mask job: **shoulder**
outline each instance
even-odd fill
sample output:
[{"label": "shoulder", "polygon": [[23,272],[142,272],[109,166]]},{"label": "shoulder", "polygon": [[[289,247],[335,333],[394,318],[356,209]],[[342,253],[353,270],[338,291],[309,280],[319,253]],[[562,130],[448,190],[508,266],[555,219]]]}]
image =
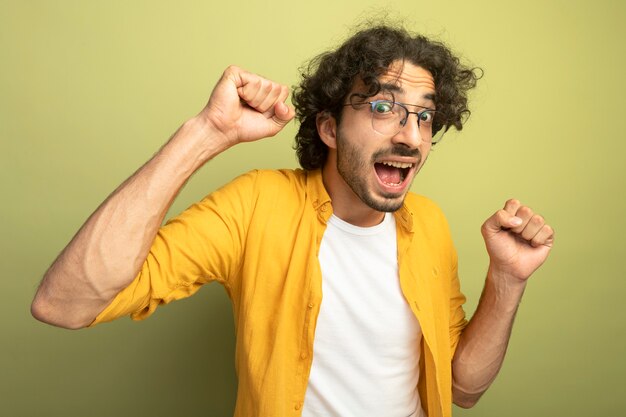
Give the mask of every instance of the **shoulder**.
[{"label": "shoulder", "polygon": [[245,173],[234,179],[216,192],[221,195],[226,195],[230,198],[242,199],[249,202],[256,208],[265,206],[279,208],[280,206],[298,204],[300,201],[305,199],[306,189],[306,182],[307,172],[302,170],[282,169],[280,170],[253,170]]},{"label": "shoulder", "polygon": [[278,170],[256,170],[251,172],[256,175],[258,183],[265,185],[288,186],[288,185],[295,186],[303,185],[305,183],[307,172],[300,169],[280,169]]},{"label": "shoulder", "polygon": [[299,169],[294,170],[290,169],[282,169],[278,170],[252,170],[238,176],[220,188],[236,188],[254,190],[262,192],[266,192],[275,188],[279,188],[287,186],[297,186],[304,183],[306,178],[306,172]]},{"label": "shoulder", "polygon": [[246,223],[245,219],[249,219],[257,215],[268,216],[272,213],[283,213],[289,210],[293,211],[295,207],[300,207],[305,199],[304,186],[306,182],[306,173],[299,170],[252,170],[238,176],[207,195],[200,201],[192,205],[186,212],[206,215],[210,213],[217,214],[219,218],[227,219],[231,218],[241,222]]},{"label": "shoulder", "polygon": [[428,198],[424,196],[409,192],[405,199],[405,205],[410,212],[415,216],[435,216],[445,218],[445,217],[441,209],[435,202]]},{"label": "shoulder", "polygon": [[254,194],[263,197],[279,197],[286,194],[298,193],[305,189],[306,183],[306,171],[298,169],[282,169],[278,170],[255,170],[248,172],[233,180],[233,184],[247,187],[251,187]]},{"label": "shoulder", "polygon": [[432,200],[424,196],[412,193],[408,193],[405,199],[405,206],[411,215],[413,221],[413,225],[419,230],[428,235],[433,236],[433,235],[446,236],[450,234],[448,222],[441,208]]}]

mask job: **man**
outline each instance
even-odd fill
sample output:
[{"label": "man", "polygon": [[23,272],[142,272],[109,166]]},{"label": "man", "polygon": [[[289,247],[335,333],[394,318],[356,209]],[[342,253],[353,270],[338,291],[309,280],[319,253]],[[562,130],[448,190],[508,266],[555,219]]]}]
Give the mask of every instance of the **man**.
[{"label": "man", "polygon": [[[31,307],[35,318],[62,327],[81,328],[129,314],[136,319],[146,318],[158,305],[193,294],[204,283],[216,280],[224,285],[233,303],[237,338],[236,362],[239,384],[235,416],[450,416],[452,401],[465,408],[473,405],[493,381],[503,361],[515,313],[529,276],[545,261],[553,242],[553,231],[540,216],[513,199],[484,223],[482,230],[490,260],[484,291],[476,312],[468,325],[462,307],[465,300],[459,289],[456,256],[443,215],[431,201],[408,192],[410,184],[426,160],[436,136],[452,126],[460,130],[467,111],[466,91],[474,86],[477,77],[442,45],[388,26],[359,31],[335,51],[324,54],[313,62],[294,96],[296,111],[285,104],[287,87],[231,66],[218,82],[205,108],[176,132],[166,145],[98,208],[46,273]],[[159,228],[168,208],[185,181],[205,162],[236,144],[276,135],[297,113],[300,124],[295,147],[304,170],[256,171],[244,174]]]}]

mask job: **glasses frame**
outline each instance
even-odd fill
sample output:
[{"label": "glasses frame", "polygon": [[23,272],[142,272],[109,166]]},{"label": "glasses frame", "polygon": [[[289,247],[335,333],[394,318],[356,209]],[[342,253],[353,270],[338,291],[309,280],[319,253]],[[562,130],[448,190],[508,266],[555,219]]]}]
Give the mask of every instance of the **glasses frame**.
[{"label": "glasses frame", "polygon": [[[433,120],[433,127],[435,118],[438,115],[443,115],[443,113],[431,108],[413,104],[397,102],[393,99],[380,99],[371,101],[353,102],[357,99],[361,99],[366,98],[359,94],[354,94],[350,96],[350,103],[343,104],[344,107],[349,106],[353,107],[356,110],[358,110],[357,106],[369,105],[371,117],[372,128],[377,134],[385,135],[374,128],[374,116],[376,104],[384,103],[389,103],[393,105],[397,105],[405,111],[405,116],[400,121],[399,128],[391,135],[394,135],[401,131],[403,127],[405,127],[411,114],[415,114],[417,118],[418,129],[421,129],[420,119],[423,114],[432,114]],[[431,130],[430,144],[435,145],[441,141],[447,129],[444,123],[438,130]],[[409,110],[407,106],[423,108],[418,112]],[[432,140],[442,129],[443,131],[436,140]]]}]

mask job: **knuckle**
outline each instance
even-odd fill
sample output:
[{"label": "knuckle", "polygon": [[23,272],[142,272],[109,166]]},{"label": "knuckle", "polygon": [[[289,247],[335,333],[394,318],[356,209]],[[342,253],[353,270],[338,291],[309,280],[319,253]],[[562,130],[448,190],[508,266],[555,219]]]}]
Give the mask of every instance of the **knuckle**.
[{"label": "knuckle", "polygon": [[506,201],[506,205],[519,205],[520,203],[519,199],[511,198]]},{"label": "knuckle", "polygon": [[533,216],[534,212],[533,211],[530,207],[526,206],[523,206],[518,209],[518,214],[525,217],[529,217]]},{"label": "knuckle", "polygon": [[230,64],[226,69],[225,68],[224,74],[229,74],[236,73],[240,71],[240,69],[238,66]]}]

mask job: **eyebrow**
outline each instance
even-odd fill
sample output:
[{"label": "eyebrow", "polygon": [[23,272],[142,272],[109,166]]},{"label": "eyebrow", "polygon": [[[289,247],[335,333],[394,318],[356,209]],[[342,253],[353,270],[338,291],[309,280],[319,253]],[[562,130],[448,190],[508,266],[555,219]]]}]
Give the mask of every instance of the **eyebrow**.
[{"label": "eyebrow", "polygon": [[[394,83],[381,83],[380,88],[381,86],[381,91],[387,91],[393,93],[397,93],[404,94],[405,90],[399,85]],[[421,97],[428,100],[435,102],[435,94],[433,93],[428,93],[424,95]]]}]

